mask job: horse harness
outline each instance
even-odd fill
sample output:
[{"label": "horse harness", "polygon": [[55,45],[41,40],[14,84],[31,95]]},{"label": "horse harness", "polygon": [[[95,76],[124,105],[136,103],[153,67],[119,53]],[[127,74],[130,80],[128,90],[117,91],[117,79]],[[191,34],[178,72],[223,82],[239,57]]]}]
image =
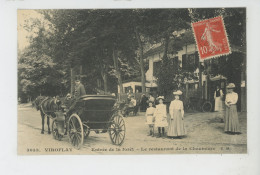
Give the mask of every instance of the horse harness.
[{"label": "horse harness", "polygon": [[[43,108],[43,103],[49,99],[49,97],[46,97],[40,104],[41,111],[43,112],[44,116],[48,116],[49,117],[51,115],[46,114]],[[56,100],[54,100],[53,98],[55,105],[57,100],[55,99]]]}]

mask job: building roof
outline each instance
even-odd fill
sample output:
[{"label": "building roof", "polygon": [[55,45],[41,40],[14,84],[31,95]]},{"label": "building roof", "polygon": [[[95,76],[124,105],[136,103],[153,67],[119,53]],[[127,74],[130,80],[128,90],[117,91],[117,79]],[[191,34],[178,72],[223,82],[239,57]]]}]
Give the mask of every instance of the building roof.
[{"label": "building roof", "polygon": [[[183,46],[191,44],[195,44],[195,40],[193,34],[194,33],[190,30],[188,30],[179,36],[175,38],[171,38],[169,43],[168,50],[168,54],[176,54],[178,50],[179,51],[182,50]],[[153,47],[146,52],[144,54],[144,58],[146,58],[148,57],[164,51],[164,46],[162,43],[156,47]],[[233,45],[234,44],[230,44],[231,50],[233,52],[237,52],[246,53],[246,47]]]},{"label": "building roof", "polygon": [[[194,44],[195,42],[193,34],[191,30],[187,30],[187,31],[175,38],[171,38],[169,42],[168,51],[169,54],[176,54],[177,52],[177,51],[181,50],[183,46],[191,44]],[[164,51],[164,45],[162,44],[158,45],[160,46],[154,47],[150,49],[146,52],[144,54],[144,58],[146,58],[150,56]]]}]

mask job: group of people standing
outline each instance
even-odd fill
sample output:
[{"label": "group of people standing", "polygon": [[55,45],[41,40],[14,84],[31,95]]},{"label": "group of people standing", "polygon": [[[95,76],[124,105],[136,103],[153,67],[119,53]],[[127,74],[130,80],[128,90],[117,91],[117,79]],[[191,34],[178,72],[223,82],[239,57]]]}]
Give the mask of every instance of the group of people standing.
[{"label": "group of people standing", "polygon": [[[183,102],[179,99],[182,93],[179,89],[178,91],[173,92],[174,96],[174,100],[170,102],[169,111],[170,116],[168,118],[167,115],[166,104],[163,104],[164,98],[163,96],[159,96],[158,99],[159,104],[154,107],[154,101],[149,101],[149,106],[146,111],[146,123],[149,127],[149,136],[154,136],[155,130],[153,129],[158,128],[158,137],[165,137],[165,129],[167,126],[167,136],[170,138],[181,138],[186,135],[186,130],[184,124],[184,107]],[[238,99],[238,94],[234,92],[235,84],[231,83],[226,87],[227,91],[225,102],[225,108],[223,102],[224,95],[222,90],[218,86],[214,94],[215,102],[215,111],[222,114],[223,114],[225,110],[224,121],[224,131],[229,134],[240,134],[240,129],[238,117],[236,104]]]},{"label": "group of people standing", "polygon": [[150,130],[149,136],[154,136],[154,128],[158,128],[158,136],[156,137],[161,137],[165,136],[165,128],[168,127],[167,136],[171,138],[175,138],[176,137],[180,138],[186,134],[186,131],[184,125],[184,112],[183,103],[179,98],[179,96],[183,94],[182,93],[180,90],[173,92],[175,98],[171,103],[169,108],[170,118],[168,121],[167,117],[167,113],[166,106],[167,105],[163,104],[164,98],[162,95],[157,98],[159,103],[154,109],[153,104],[155,104],[151,101],[149,101],[149,107],[147,108],[146,115],[146,124],[149,126]]},{"label": "group of people standing", "polygon": [[[146,123],[149,127],[150,131],[149,135],[154,137],[154,128],[158,128],[158,136],[156,137],[161,137],[165,136],[165,129],[167,126],[167,136],[171,138],[176,138],[174,137],[180,138],[186,135],[186,131],[184,125],[184,111],[183,102],[179,99],[182,93],[180,90],[173,92],[174,96],[174,100],[170,102],[169,111],[170,116],[167,118],[167,112],[166,105],[162,102],[164,102],[164,96],[160,96],[157,98],[158,104],[154,107],[156,99],[153,97],[151,93],[148,99],[144,94],[143,98],[142,96],[141,105],[143,100],[144,105],[143,105],[146,110]],[[235,84],[230,82],[226,87],[227,91],[224,102],[223,103],[224,94],[218,85],[214,94],[215,104],[215,110],[218,115],[224,116],[222,120],[223,120],[224,124],[224,131],[229,134],[240,134],[240,129],[238,117],[236,104],[238,100],[238,94],[234,92]],[[79,80],[75,80],[75,88],[74,97],[78,98],[81,96],[86,94],[84,87]],[[130,98],[131,103],[136,107],[136,101],[134,98]],[[71,102],[71,96],[69,93],[66,98]],[[146,109],[145,103],[147,104],[148,101],[148,108]],[[71,103],[67,106],[73,106]]]}]

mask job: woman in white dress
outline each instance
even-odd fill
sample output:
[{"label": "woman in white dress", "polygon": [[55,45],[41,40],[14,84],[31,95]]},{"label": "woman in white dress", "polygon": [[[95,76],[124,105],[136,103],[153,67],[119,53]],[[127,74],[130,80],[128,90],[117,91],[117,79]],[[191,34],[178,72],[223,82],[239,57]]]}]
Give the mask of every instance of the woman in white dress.
[{"label": "woman in white dress", "polygon": [[184,125],[184,112],[183,103],[180,99],[179,101],[179,96],[183,94],[182,93],[179,89],[178,91],[172,93],[175,95],[175,99],[171,102],[169,109],[170,117],[171,117],[169,122],[167,135],[169,136],[167,137],[177,137],[181,138],[182,136],[186,135],[186,131]]},{"label": "woman in white dress", "polygon": [[229,83],[227,87],[227,89],[228,93],[227,93],[225,101],[226,109],[226,113],[224,123],[225,121],[224,131],[228,133],[237,134],[241,133],[240,132],[239,120],[238,119],[237,108],[236,104],[238,99],[238,94],[233,91],[234,87],[235,89],[235,84],[233,83]]},{"label": "woman in white dress", "polygon": [[224,95],[222,90],[221,90],[218,85],[214,93],[215,105],[214,111],[217,113],[216,116],[216,117],[220,117],[221,118],[221,122],[223,122],[224,115],[223,110],[224,112],[223,104],[223,100],[222,102],[223,96]]},{"label": "woman in white dress", "polygon": [[154,114],[155,120],[155,127],[159,128],[158,129],[158,137],[164,136],[165,131],[165,127],[169,126],[168,125],[167,120],[167,116],[166,105],[163,104],[164,97],[162,96],[160,96],[158,97],[159,103],[156,107]]},{"label": "woman in white dress", "polygon": [[145,114],[146,118],[146,123],[149,127],[150,133],[148,136],[150,136],[154,137],[154,115],[153,117],[155,110],[155,108],[153,106],[153,102],[151,101],[147,102],[149,103],[149,106],[146,111],[146,116]]},{"label": "woman in white dress", "polygon": [[215,106],[215,111],[222,111],[223,106],[222,103],[223,105],[222,100],[223,96],[223,92],[219,87],[218,85],[215,92],[214,91]]}]

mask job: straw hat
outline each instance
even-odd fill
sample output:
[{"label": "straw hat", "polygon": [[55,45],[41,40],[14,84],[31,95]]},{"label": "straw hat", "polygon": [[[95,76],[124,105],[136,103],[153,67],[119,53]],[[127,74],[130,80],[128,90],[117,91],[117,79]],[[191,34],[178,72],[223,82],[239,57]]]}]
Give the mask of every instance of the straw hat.
[{"label": "straw hat", "polygon": [[229,83],[226,87],[227,89],[231,89],[235,88],[235,84],[233,83]]},{"label": "straw hat", "polygon": [[164,96],[160,96],[159,95],[158,100],[160,99],[164,100]]},{"label": "straw hat", "polygon": [[175,95],[182,95],[182,91],[178,90],[172,93]]}]

